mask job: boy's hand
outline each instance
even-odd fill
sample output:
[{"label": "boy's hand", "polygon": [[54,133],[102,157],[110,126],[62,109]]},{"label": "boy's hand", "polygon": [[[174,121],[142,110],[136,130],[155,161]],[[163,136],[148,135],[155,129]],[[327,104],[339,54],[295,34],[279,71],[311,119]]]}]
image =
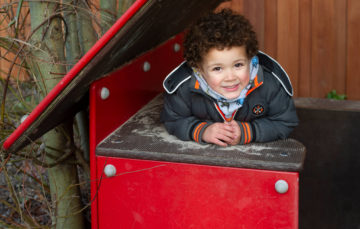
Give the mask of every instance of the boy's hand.
[{"label": "boy's hand", "polygon": [[228,145],[235,145],[239,143],[241,135],[240,128],[236,122],[237,121],[230,121],[232,122],[224,123],[215,123],[209,126],[205,129],[202,137],[203,141],[225,147]]},{"label": "boy's hand", "polygon": [[224,124],[229,125],[232,127],[233,131],[233,141],[229,144],[231,145],[235,145],[239,144],[241,137],[241,131],[240,127],[236,121],[232,120],[231,122],[227,122]]}]

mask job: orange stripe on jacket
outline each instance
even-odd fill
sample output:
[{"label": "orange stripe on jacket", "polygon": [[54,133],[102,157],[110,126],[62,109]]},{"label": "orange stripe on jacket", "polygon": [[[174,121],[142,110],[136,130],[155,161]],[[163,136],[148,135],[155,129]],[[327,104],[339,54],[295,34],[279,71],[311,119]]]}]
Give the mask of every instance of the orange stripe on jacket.
[{"label": "orange stripe on jacket", "polygon": [[254,80],[254,84],[256,88],[259,84],[258,81],[258,76],[256,76]]},{"label": "orange stripe on jacket", "polygon": [[257,88],[263,84],[263,82],[260,82],[259,84],[258,80],[258,76],[256,76],[254,80],[254,87],[248,90],[247,94],[246,92],[246,97],[248,95]]},{"label": "orange stripe on jacket", "polygon": [[196,81],[195,85],[195,89],[199,89],[200,87],[200,85],[198,81]]},{"label": "orange stripe on jacket", "polygon": [[241,123],[243,127],[244,133],[244,137],[243,135],[244,139],[244,145],[246,143],[248,139],[245,125],[242,121]]},{"label": "orange stripe on jacket", "polygon": [[245,123],[246,128],[248,137],[247,143],[246,141],[245,144],[249,143],[251,140],[251,133],[249,123]]},{"label": "orange stripe on jacket", "polygon": [[203,126],[207,123],[205,122],[200,123],[197,127],[196,127],[194,132],[193,137],[196,142],[200,142],[197,140],[199,139],[199,135]]}]

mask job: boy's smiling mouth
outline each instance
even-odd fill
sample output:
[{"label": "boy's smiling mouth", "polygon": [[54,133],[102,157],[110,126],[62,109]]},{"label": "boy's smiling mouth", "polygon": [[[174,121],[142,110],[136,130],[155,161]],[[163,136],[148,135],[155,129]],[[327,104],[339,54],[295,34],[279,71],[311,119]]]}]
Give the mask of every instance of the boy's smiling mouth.
[{"label": "boy's smiling mouth", "polygon": [[225,89],[225,90],[230,92],[238,90],[239,86],[240,88],[240,83],[238,83],[236,84],[227,86],[223,86],[221,87]]}]

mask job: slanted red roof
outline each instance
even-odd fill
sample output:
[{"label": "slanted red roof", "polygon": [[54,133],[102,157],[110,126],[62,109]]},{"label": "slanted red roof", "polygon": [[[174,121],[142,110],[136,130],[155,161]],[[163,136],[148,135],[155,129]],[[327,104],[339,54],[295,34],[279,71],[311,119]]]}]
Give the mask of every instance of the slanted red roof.
[{"label": "slanted red roof", "polygon": [[118,68],[143,53],[157,46],[177,34],[181,32],[194,20],[204,12],[215,9],[223,0],[179,0],[175,1],[171,0],[137,0],[130,8],[79,61],[42,101],[32,112],[24,122],[11,134],[3,144],[3,148],[10,152],[16,152],[45,133],[76,113],[81,107],[81,102],[87,104],[86,96],[90,85],[93,81]]}]

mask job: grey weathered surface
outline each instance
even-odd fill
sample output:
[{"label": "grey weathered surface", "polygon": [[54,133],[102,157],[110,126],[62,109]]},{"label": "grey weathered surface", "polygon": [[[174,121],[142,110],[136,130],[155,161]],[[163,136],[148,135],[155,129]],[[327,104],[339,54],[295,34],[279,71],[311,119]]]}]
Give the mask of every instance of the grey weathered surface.
[{"label": "grey weathered surface", "polygon": [[360,110],[360,101],[342,100],[327,99],[315,98],[298,98],[294,99],[295,104],[298,109],[307,109],[318,110],[337,111],[352,111],[359,112]]},{"label": "grey weathered surface", "polygon": [[110,135],[99,144],[96,150],[97,155],[118,157],[166,161],[212,165],[277,170],[294,171],[298,171],[302,169],[305,156],[305,147],[299,142],[293,139],[281,140],[273,142],[263,143],[254,143],[246,145],[242,145],[226,147],[220,147],[213,145],[203,145],[190,141],[182,141],[173,136],[168,134],[164,127],[160,122],[159,115],[163,105],[162,96],[158,96]]}]

